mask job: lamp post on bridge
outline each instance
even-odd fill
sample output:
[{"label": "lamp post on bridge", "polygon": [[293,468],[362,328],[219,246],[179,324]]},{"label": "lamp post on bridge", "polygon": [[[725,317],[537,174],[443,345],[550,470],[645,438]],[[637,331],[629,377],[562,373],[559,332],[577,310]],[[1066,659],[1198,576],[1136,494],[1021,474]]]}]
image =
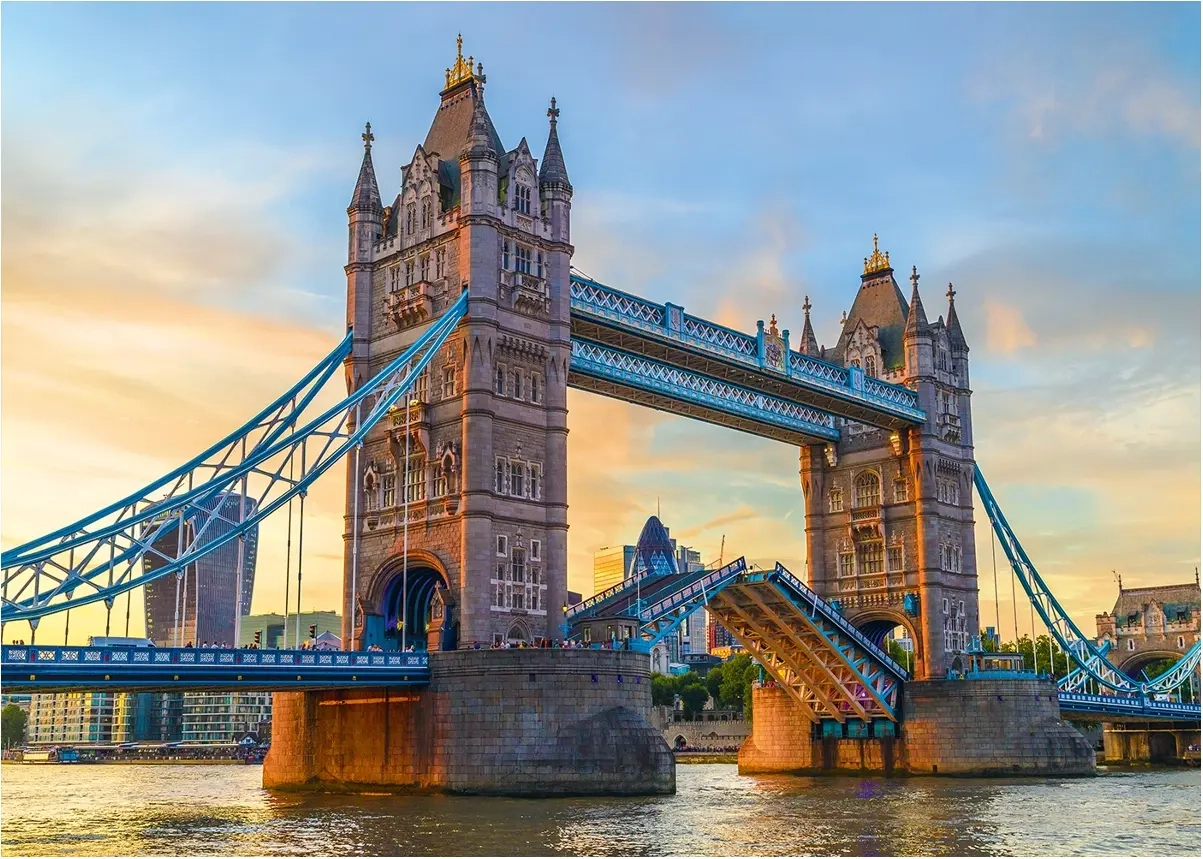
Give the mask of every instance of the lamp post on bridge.
[{"label": "lamp post on bridge", "polygon": [[567,618],[567,614],[569,607],[566,602],[562,607],[562,621],[559,625],[559,628],[562,633],[562,640],[566,642],[568,638],[568,634],[569,626]]}]

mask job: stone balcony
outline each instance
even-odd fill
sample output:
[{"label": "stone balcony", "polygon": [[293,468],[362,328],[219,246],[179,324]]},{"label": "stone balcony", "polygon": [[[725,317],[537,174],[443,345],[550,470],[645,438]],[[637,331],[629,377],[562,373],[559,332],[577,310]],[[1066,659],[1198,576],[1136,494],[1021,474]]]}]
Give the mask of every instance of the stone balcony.
[{"label": "stone balcony", "polygon": [[434,307],[434,286],[431,281],[422,280],[413,284],[401,287],[388,293],[386,300],[386,311],[400,329],[404,329],[427,322],[432,318]]},{"label": "stone balcony", "polygon": [[501,276],[502,289],[509,297],[515,310],[532,315],[545,316],[550,313],[550,298],[548,285],[546,279],[517,271],[502,271]]},{"label": "stone balcony", "polygon": [[946,440],[952,442],[959,442],[962,431],[962,423],[959,415],[948,413],[942,413],[937,416],[937,431],[940,436]]},{"label": "stone balcony", "polygon": [[861,537],[881,537],[883,533],[883,507],[878,505],[856,508],[851,511],[849,523],[852,538]]}]

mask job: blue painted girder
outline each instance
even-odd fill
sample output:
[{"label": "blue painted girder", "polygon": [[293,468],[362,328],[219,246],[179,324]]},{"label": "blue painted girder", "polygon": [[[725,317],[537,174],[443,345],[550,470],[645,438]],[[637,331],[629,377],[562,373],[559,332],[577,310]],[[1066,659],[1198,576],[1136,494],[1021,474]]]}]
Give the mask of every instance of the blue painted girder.
[{"label": "blue painted girder", "polygon": [[1060,710],[1065,713],[1110,717],[1114,721],[1170,721],[1196,725],[1200,723],[1201,712],[1199,703],[1184,703],[1157,701],[1144,696],[1110,695],[1099,695],[1069,692],[1059,692],[1058,699]]},{"label": "blue painted girder", "polygon": [[744,386],[661,361],[574,336],[572,342],[569,383],[573,387],[773,439],[799,445],[838,440],[839,433],[834,416],[792,400],[760,392]]},{"label": "blue painted girder", "polygon": [[867,376],[860,369],[843,367],[789,349],[788,332],[765,331],[761,324],[753,336],[686,313],[681,306],[650,301],[573,273],[570,285],[571,316],[573,340],[586,340],[663,361],[675,367],[696,371],[703,375],[738,382],[749,388],[852,420],[894,430],[921,423],[927,418],[914,391]]},{"label": "blue painted girder", "polygon": [[240,691],[264,691],[375,686],[422,685],[429,682],[429,661],[426,653],[188,648],[159,648],[70,646],[54,647],[9,645],[0,648],[0,685],[6,693],[62,691],[194,691],[204,689]]},{"label": "blue painted girder", "polygon": [[1042,578],[1015,535],[979,468],[974,466],[974,483],[993,529],[1016,576],[1036,611],[1049,629],[1060,647],[1072,659],[1080,673],[1074,673],[1073,685],[1080,689],[1088,677],[1102,688],[1124,695],[1150,695],[1172,691],[1188,681],[1192,673],[1197,672],[1200,662],[1200,643],[1196,642],[1180,660],[1159,676],[1148,681],[1137,682],[1126,676],[1106,658],[1106,651],[1081,632],[1068,613],[1063,609]]}]

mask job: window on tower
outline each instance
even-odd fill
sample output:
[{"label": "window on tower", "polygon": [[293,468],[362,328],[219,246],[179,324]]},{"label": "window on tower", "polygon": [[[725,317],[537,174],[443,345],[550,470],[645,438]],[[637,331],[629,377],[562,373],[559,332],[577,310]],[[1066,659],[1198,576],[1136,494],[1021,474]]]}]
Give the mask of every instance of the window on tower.
[{"label": "window on tower", "polygon": [[495,372],[495,394],[501,396],[506,396],[506,389],[507,375],[504,365],[498,365]]},{"label": "window on tower", "polygon": [[532,266],[532,253],[530,248],[522,245],[516,245],[516,251],[515,270],[527,275],[531,274]]},{"label": "window on tower", "polygon": [[864,358],[864,369],[866,376],[872,377],[876,377],[877,372],[875,356],[869,355]]},{"label": "window on tower", "polygon": [[839,513],[844,511],[844,502],[842,489],[838,487],[833,487],[829,493],[829,513]]},{"label": "window on tower", "polygon": [[429,281],[430,263],[430,256],[428,254],[422,256],[419,261],[420,271],[420,280],[425,281]]},{"label": "window on tower", "polygon": [[412,235],[415,229],[416,223],[416,208],[415,204],[411,203],[406,206],[406,235]]},{"label": "window on tower", "polygon": [[442,398],[449,399],[456,396],[456,372],[454,366],[447,366],[443,368],[442,383]]},{"label": "window on tower", "polygon": [[539,375],[532,373],[530,378],[529,389],[529,396],[530,402],[537,404],[541,402],[542,393],[541,390],[541,379]]},{"label": "window on tower", "polygon": [[881,573],[883,569],[883,547],[881,541],[868,541],[857,545],[858,566],[861,574]]},{"label": "window on tower", "polygon": [[908,501],[908,488],[905,478],[899,477],[894,480],[894,503],[904,503]]},{"label": "window on tower", "polygon": [[880,506],[881,498],[880,481],[876,473],[869,471],[858,476],[855,487],[856,491],[855,499],[857,508]]},{"label": "window on tower", "polygon": [[408,286],[414,284],[415,265],[413,260],[406,262],[406,285]]},{"label": "window on tower", "polygon": [[516,184],[515,203],[516,210],[520,213],[529,215],[531,212],[531,187],[520,183]]},{"label": "window on tower", "polygon": [[510,265],[511,248],[509,240],[504,240],[502,247],[502,270],[510,270]]},{"label": "window on tower", "polygon": [[435,256],[435,275],[436,279],[442,278],[446,273],[446,250],[441,248],[436,251]]},{"label": "window on tower", "polygon": [[431,225],[433,208],[431,199],[428,197],[423,200],[421,206],[421,228],[426,229]]},{"label": "window on tower", "polygon": [[514,399],[523,400],[523,373],[519,370],[514,370],[511,374],[511,395]]}]

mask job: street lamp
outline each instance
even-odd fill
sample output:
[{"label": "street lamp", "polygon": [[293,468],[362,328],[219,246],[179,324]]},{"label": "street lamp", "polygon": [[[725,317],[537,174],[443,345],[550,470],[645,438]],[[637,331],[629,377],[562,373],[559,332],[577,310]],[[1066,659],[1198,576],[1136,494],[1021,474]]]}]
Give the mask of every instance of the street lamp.
[{"label": "street lamp", "polygon": [[562,640],[566,641],[568,638],[569,625],[567,619],[567,614],[569,607],[566,602],[562,607],[562,623],[558,625],[562,633]]}]

